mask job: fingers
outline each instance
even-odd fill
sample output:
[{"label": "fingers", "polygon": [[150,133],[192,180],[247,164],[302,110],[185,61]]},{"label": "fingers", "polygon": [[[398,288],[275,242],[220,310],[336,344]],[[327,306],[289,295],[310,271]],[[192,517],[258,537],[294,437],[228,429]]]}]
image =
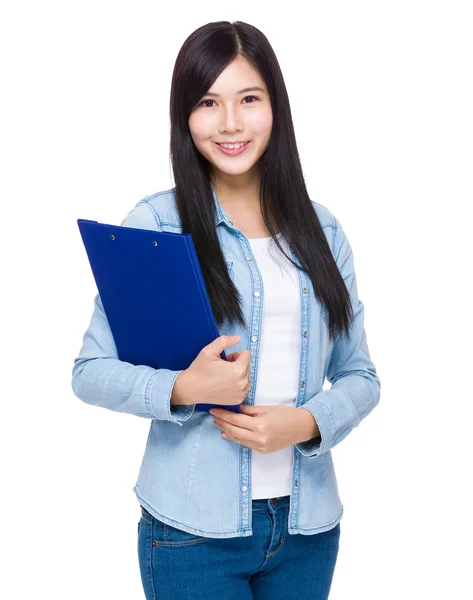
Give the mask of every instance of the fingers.
[{"label": "fingers", "polygon": [[214,418],[214,424],[216,420],[222,424],[229,424],[227,425],[251,431],[257,431],[259,426],[256,420],[253,416],[240,413],[235,413],[226,409],[212,408],[209,412]]}]

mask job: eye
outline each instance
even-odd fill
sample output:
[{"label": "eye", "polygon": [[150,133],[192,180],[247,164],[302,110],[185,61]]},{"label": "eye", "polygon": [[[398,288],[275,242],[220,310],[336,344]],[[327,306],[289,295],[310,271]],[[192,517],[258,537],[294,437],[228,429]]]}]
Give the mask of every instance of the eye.
[{"label": "eye", "polygon": [[204,103],[209,102],[214,102],[213,100],[208,99],[201,101],[199,104],[199,106],[202,106]]},{"label": "eye", "polygon": [[[210,107],[213,107],[211,106],[203,104],[205,103],[211,103],[216,101],[209,99],[205,99],[200,102],[198,106]],[[260,99],[255,96],[252,95],[244,97],[244,100],[251,98],[255,100],[259,100]],[[249,102],[250,104],[255,102]]]}]

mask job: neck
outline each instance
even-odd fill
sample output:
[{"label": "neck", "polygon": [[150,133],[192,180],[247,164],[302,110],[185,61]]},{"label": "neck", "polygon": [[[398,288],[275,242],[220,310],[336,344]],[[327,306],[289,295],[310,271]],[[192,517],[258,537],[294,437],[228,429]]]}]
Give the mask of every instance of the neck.
[{"label": "neck", "polygon": [[239,175],[230,175],[221,173],[212,176],[212,184],[220,202],[224,206],[229,207],[243,204],[250,207],[259,207],[260,203],[259,195],[260,193],[260,178],[250,173],[246,173]]}]

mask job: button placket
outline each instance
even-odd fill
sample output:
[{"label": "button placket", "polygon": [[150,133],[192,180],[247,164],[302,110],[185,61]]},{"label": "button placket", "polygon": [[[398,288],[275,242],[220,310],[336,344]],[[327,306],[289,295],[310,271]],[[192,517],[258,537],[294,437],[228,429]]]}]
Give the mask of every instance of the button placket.
[{"label": "button placket", "polygon": [[[310,319],[309,276],[303,271],[297,268],[297,273],[299,284],[301,308],[300,330],[301,340],[300,349],[301,353],[300,358],[299,374],[300,380],[299,390],[296,400],[296,407],[301,406],[305,393],[307,374],[308,345],[303,342],[308,340]],[[297,509],[298,503],[300,462],[301,458],[300,454],[294,445],[293,450],[292,478],[293,484],[293,489],[291,494],[288,521],[291,527],[297,528]],[[297,265],[301,266],[300,262],[291,249],[291,254],[293,259]]]},{"label": "button placket", "polygon": [[[250,391],[248,395],[249,405],[254,405],[254,381],[256,377],[256,371],[258,348],[257,342],[259,338],[261,317],[261,307],[263,296],[263,288],[262,279],[251,249],[244,235],[238,235],[238,241],[242,249],[244,257],[247,262],[251,279],[253,290],[253,299],[251,303],[251,310],[249,322],[249,328],[253,333],[250,338],[251,342],[250,379]],[[242,527],[248,527],[252,519],[252,504],[250,494],[248,494],[249,486],[250,472],[249,468],[251,457],[251,450],[243,445],[240,446],[242,470],[241,469],[240,489],[243,493],[242,502]]]}]

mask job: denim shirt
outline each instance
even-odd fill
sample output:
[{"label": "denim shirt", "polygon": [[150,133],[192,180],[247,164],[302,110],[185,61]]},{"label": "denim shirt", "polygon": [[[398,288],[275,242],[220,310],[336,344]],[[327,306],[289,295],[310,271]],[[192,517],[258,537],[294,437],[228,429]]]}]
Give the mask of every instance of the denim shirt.
[{"label": "denim shirt", "polygon": [[[251,448],[221,437],[208,412],[195,410],[195,405],[171,405],[170,400],[175,379],[181,371],[154,368],[120,361],[99,294],[96,294],[90,324],[83,337],[83,345],[72,369],[72,388],[75,395],[86,403],[150,419],[150,428],[138,477],[133,490],[139,502],[156,518],[169,525],[195,535],[213,538],[243,537],[252,535]],[[320,437],[294,444],[288,533],[310,535],[331,529],[341,520],[343,512],[331,452],[377,405],[380,395],[380,382],[369,353],[364,327],[364,305],[358,297],[352,249],[340,223],[325,206],[311,201],[351,297],[355,317],[350,340],[340,335],[334,341],[329,341],[326,310],[315,296],[310,278],[304,271],[297,269],[301,305],[299,373],[298,391],[295,405],[311,412],[319,427]],[[240,340],[230,351],[251,350],[250,390],[243,404],[254,405],[264,297],[262,278],[246,235],[232,223],[212,187],[216,211],[215,226],[229,274],[242,296],[242,305],[248,329],[225,321],[219,329],[220,335],[240,335]],[[120,225],[158,231],[183,233],[173,189],[144,197],[128,214]],[[332,387],[322,390],[326,377]],[[291,250],[292,258],[300,267],[300,263]]]}]

